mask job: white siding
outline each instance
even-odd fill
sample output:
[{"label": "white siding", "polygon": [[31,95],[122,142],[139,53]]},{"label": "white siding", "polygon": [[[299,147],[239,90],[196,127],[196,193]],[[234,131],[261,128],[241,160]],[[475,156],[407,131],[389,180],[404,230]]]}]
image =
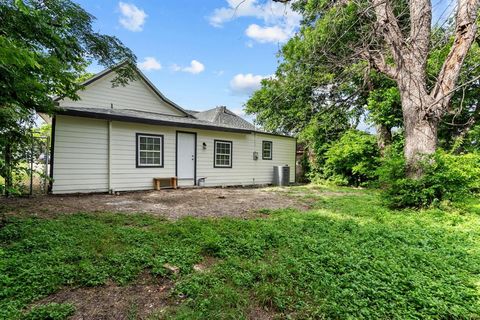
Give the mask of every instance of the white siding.
[{"label": "white siding", "polygon": [[[262,134],[249,134],[179,128],[122,122],[113,121],[111,126],[112,130],[111,148],[112,152],[111,171],[111,188],[116,191],[151,189],[153,177],[166,177],[175,176],[176,130],[197,133],[197,178],[206,177],[206,186],[248,185],[273,183],[273,166],[289,164],[290,168],[290,181],[295,182],[295,140],[291,138]],[[55,141],[53,193],[108,191],[108,122],[77,117],[57,116]],[[136,168],[136,133],[157,134],[164,135],[164,168]],[[214,168],[214,139],[233,141],[232,168]],[[262,140],[273,141],[273,160],[262,160]],[[259,160],[253,160],[253,151],[258,151]],[[202,146],[205,141],[207,146],[205,151]]]},{"label": "white siding", "polygon": [[[233,133],[213,131],[197,130],[197,178],[202,177],[207,177],[206,182],[206,186],[239,185],[266,184],[273,182],[273,165],[287,165],[291,166],[290,175],[290,181],[294,183],[295,153],[296,144],[294,139],[290,138],[256,133],[250,134]],[[214,168],[213,164],[214,158],[214,139],[232,141],[232,149],[233,153],[232,162],[232,168]],[[262,160],[262,140],[273,141],[273,155],[272,160]],[[258,152],[259,160],[253,160],[253,154],[254,150]],[[204,141],[207,145],[207,149],[203,150],[202,145]]]},{"label": "white siding", "polygon": [[166,103],[158,97],[152,89],[141,79],[131,82],[125,86],[120,86],[112,88],[112,82],[116,73],[112,72],[86,86],[85,90],[77,92],[81,100],[75,101],[68,99],[60,100],[60,106],[96,108],[111,108],[112,103],[114,109],[133,109],[141,111],[152,112],[172,115],[185,116],[182,112]]},{"label": "white siding", "polygon": [[54,156],[53,177],[54,179],[52,193],[83,192],[103,192],[108,191],[108,125],[107,121],[83,118],[78,118],[66,116],[57,116],[55,126]]},{"label": "white siding", "polygon": [[[116,191],[151,189],[153,188],[153,177],[168,177],[175,176],[175,129],[171,127],[138,124],[123,122],[112,122],[112,188]],[[163,159],[163,168],[151,168],[145,167],[136,168],[136,133],[163,135],[164,146],[163,147],[164,152]]]}]

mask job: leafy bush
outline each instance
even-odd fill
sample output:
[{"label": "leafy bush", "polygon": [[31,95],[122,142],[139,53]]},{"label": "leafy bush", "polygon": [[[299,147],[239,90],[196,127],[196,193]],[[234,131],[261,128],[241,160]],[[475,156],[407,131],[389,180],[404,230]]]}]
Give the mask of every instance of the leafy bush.
[{"label": "leafy bush", "polygon": [[430,157],[425,158],[422,164],[425,172],[424,176],[419,179],[411,179],[406,177],[406,164],[403,156],[398,153],[393,153],[386,157],[383,164],[378,171],[380,182],[383,187],[383,198],[388,206],[394,208],[416,207],[419,208],[438,204],[443,201],[460,201],[471,195],[480,191],[480,154],[476,153],[472,153],[459,155],[448,154],[443,151],[439,151]]},{"label": "leafy bush", "polygon": [[357,186],[362,185],[377,178],[376,169],[379,164],[379,152],[376,144],[376,140],[374,136],[362,131],[354,130],[349,130],[336,142],[331,145],[325,155],[326,159],[324,169],[324,177],[340,185],[350,185]]}]

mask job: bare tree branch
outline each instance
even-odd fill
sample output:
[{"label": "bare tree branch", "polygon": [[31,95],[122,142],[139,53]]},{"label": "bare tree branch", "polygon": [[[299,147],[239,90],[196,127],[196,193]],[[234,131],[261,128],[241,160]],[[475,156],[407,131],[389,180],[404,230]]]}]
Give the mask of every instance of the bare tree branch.
[{"label": "bare tree branch", "polygon": [[394,67],[388,64],[382,52],[380,51],[367,50],[363,56],[364,56],[366,60],[370,61],[374,68],[388,76],[390,78],[396,80],[398,75],[398,73],[397,68]]},{"label": "bare tree branch", "polygon": [[438,79],[430,95],[434,100],[441,102],[439,106],[444,109],[446,108],[453,92],[464,60],[472,43],[475,39],[477,28],[476,21],[480,4],[480,0],[458,0],[458,6],[456,20],[455,39],[449,54],[444,63],[437,78]]},{"label": "bare tree branch", "polygon": [[377,23],[378,30],[385,41],[389,47],[397,67],[402,64],[402,52],[404,45],[404,39],[401,30],[399,26],[398,21],[394,14],[391,6],[389,0],[372,0],[373,4],[376,15]]},{"label": "bare tree branch", "polygon": [[409,38],[412,49],[412,52],[415,56],[417,61],[422,64],[425,64],[427,60],[429,49],[431,31],[432,9],[431,0],[415,0],[410,2],[410,34]]}]

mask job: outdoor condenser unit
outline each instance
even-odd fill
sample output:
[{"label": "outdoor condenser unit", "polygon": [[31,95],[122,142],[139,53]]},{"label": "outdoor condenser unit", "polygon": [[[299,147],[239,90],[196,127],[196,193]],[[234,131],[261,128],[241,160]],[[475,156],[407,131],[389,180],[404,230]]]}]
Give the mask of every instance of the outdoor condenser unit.
[{"label": "outdoor condenser unit", "polygon": [[289,185],[290,177],[290,168],[287,164],[283,166],[274,166],[273,169],[274,176],[273,177],[273,185],[280,186],[287,186]]}]

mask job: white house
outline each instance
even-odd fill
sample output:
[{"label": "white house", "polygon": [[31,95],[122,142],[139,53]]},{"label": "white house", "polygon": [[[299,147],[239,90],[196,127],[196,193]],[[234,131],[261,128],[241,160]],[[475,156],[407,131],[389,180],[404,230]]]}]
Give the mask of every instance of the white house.
[{"label": "white house", "polygon": [[51,193],[106,192],[153,189],[153,177],[177,177],[179,186],[195,186],[200,178],[205,178],[205,186],[271,184],[273,177],[273,165],[290,165],[290,182],[295,180],[295,158],[296,140],[288,136],[267,133],[256,130],[254,126],[224,107],[218,107],[204,112],[186,111],[168,99],[138,70],[138,79],[125,86],[112,87],[111,82],[115,75],[113,69],[107,69],[84,83],[85,89],[78,93],[80,100],[74,101],[67,99],[58,100],[59,110],[52,120]]}]

